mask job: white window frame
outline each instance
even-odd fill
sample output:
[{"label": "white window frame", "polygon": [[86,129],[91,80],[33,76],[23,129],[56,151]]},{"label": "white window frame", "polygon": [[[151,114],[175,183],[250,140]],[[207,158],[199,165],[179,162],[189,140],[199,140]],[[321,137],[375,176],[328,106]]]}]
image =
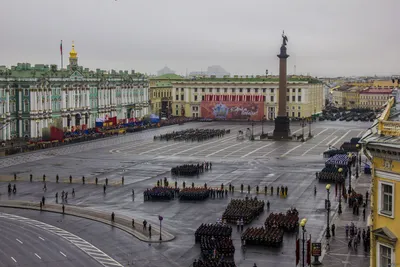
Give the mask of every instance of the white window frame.
[{"label": "white window frame", "polygon": [[378,242],[377,241],[376,252],[376,256],[377,254],[376,261],[376,266],[386,267],[379,264],[381,264],[380,259],[381,259],[381,255],[380,250],[381,246],[383,246],[390,249],[391,251],[391,265],[393,266],[396,261],[395,262],[395,257],[394,248],[392,246]]},{"label": "white window frame", "polygon": [[[379,202],[378,209],[378,213],[379,215],[391,218],[394,218],[395,214],[394,215],[395,209],[395,184],[391,182],[385,181],[381,181],[380,179],[378,186],[378,204]],[[390,214],[383,212],[382,213],[383,200],[382,189],[382,185],[387,185],[392,186],[392,210],[391,214]]]}]

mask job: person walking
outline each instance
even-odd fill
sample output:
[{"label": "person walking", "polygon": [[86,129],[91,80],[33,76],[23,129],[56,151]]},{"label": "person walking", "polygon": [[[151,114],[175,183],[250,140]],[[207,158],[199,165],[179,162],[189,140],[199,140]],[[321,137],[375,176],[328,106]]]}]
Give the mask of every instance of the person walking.
[{"label": "person walking", "polygon": [[335,224],[332,224],[331,228],[332,236],[333,237],[335,237]]},{"label": "person walking", "polygon": [[73,187],[72,192],[72,196],[75,197],[75,191]]},{"label": "person walking", "polygon": [[241,220],[237,219],[237,229],[238,233],[240,229],[240,221]]},{"label": "person walking", "polygon": [[363,211],[363,221],[367,220],[366,219],[366,210],[364,206]]},{"label": "person walking", "polygon": [[149,229],[148,227],[149,235],[150,240],[151,238],[151,225],[149,223]]},{"label": "person walking", "polygon": [[243,232],[244,224],[243,218],[241,218],[240,221],[241,232]]},{"label": "person walking", "polygon": [[349,226],[350,225],[346,224],[345,229],[346,234],[346,238],[348,238],[349,232]]}]

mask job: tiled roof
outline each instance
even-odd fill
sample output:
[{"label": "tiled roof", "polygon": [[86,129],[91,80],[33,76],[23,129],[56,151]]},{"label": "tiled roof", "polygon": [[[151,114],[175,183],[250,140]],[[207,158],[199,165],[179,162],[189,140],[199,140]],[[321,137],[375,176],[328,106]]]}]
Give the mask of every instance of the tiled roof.
[{"label": "tiled roof", "polygon": [[364,90],[360,93],[363,94],[392,94],[393,90],[394,89],[384,89],[374,88],[370,88],[365,90]]}]

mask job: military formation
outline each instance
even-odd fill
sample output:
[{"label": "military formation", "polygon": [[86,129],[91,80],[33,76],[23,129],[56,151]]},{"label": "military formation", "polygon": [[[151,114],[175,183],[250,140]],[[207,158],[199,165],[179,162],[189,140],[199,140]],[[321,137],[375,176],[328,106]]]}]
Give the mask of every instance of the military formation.
[{"label": "military formation", "polygon": [[194,164],[187,164],[171,168],[171,172],[173,175],[180,176],[193,176],[198,175],[206,170],[206,171],[212,169],[212,163],[210,162],[205,162],[201,164],[200,163]]},{"label": "military formation", "polygon": [[200,242],[202,237],[212,237],[216,238],[227,237],[231,237],[232,233],[232,227],[227,225],[219,224],[221,223],[217,223],[215,224],[201,224],[199,228],[195,231],[195,240],[196,242]]},{"label": "military formation", "polygon": [[298,229],[299,223],[298,224],[299,219],[299,215],[298,211],[294,208],[288,210],[286,214],[280,213],[270,213],[265,222],[265,227],[268,228],[273,228],[278,227],[282,229],[286,232],[294,232]]},{"label": "military formation", "polygon": [[177,190],[176,189],[171,187],[158,187],[156,186],[151,189],[147,189],[143,192],[145,201],[154,200],[171,200],[175,198],[176,193],[180,193],[175,191]]},{"label": "military formation", "polygon": [[264,205],[265,205],[264,201],[260,201],[255,198],[250,198],[246,197],[246,199],[232,199],[223,214],[222,219],[230,223],[235,223],[239,220],[243,220],[244,224],[249,224],[253,220],[259,216],[264,210]]},{"label": "military formation", "polygon": [[232,239],[229,237],[221,237],[217,238],[213,237],[202,237],[200,243],[201,253],[204,259],[205,258],[213,258],[215,253],[216,254],[218,253],[219,256],[223,256],[224,258],[229,257],[233,257],[235,252],[235,248],[233,244]]},{"label": "military formation", "polygon": [[329,183],[329,182],[341,184],[342,183],[344,183],[347,172],[340,173],[338,170],[340,168],[331,165],[327,165],[329,166],[324,167],[321,172],[317,172],[316,174],[316,178],[321,182]]},{"label": "military formation", "polygon": [[210,139],[216,137],[222,137],[226,134],[230,134],[230,130],[220,129],[186,129],[188,130],[176,131],[175,131],[171,133],[163,134],[165,135],[154,136],[154,140],[163,140],[168,141],[172,140],[177,141],[198,141],[198,142]]},{"label": "military formation", "polygon": [[282,245],[284,232],[283,229],[276,226],[277,227],[259,227],[261,228],[253,227],[247,228],[245,232],[241,235],[242,242],[251,245],[259,245],[271,247],[278,247]]},{"label": "military formation", "polygon": [[186,188],[179,191],[178,196],[179,200],[186,200],[195,201],[204,200],[210,197],[210,190],[200,187],[195,187],[193,188]]},{"label": "military formation", "polygon": [[193,263],[193,267],[236,267],[236,265],[233,260],[226,260],[222,258],[216,258],[214,259],[201,259],[197,260],[195,259]]}]

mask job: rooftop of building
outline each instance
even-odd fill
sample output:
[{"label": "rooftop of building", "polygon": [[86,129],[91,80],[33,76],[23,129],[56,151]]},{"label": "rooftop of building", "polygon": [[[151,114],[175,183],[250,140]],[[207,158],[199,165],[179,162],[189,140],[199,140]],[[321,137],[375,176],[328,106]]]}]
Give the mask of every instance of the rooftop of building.
[{"label": "rooftop of building", "polygon": [[372,87],[373,88],[368,88],[360,92],[360,94],[392,94],[393,90],[393,89],[380,88]]},{"label": "rooftop of building", "polygon": [[362,138],[360,143],[369,144],[374,144],[382,146],[393,147],[400,149],[400,103],[396,103],[395,99],[393,96],[387,103],[385,108],[378,119],[374,121],[373,125],[369,128]]},{"label": "rooftop of building", "polygon": [[[279,76],[247,76],[249,75],[243,76],[236,75],[232,77],[227,77],[219,78],[211,76],[212,77],[195,77],[183,79],[177,82],[187,83],[188,82],[192,83],[213,82],[217,83],[221,82],[241,82],[245,83],[252,82],[279,82]],[[292,83],[296,82],[303,83],[310,83],[314,84],[323,83],[317,79],[313,77],[307,76],[289,76],[287,80],[288,83]]]}]

